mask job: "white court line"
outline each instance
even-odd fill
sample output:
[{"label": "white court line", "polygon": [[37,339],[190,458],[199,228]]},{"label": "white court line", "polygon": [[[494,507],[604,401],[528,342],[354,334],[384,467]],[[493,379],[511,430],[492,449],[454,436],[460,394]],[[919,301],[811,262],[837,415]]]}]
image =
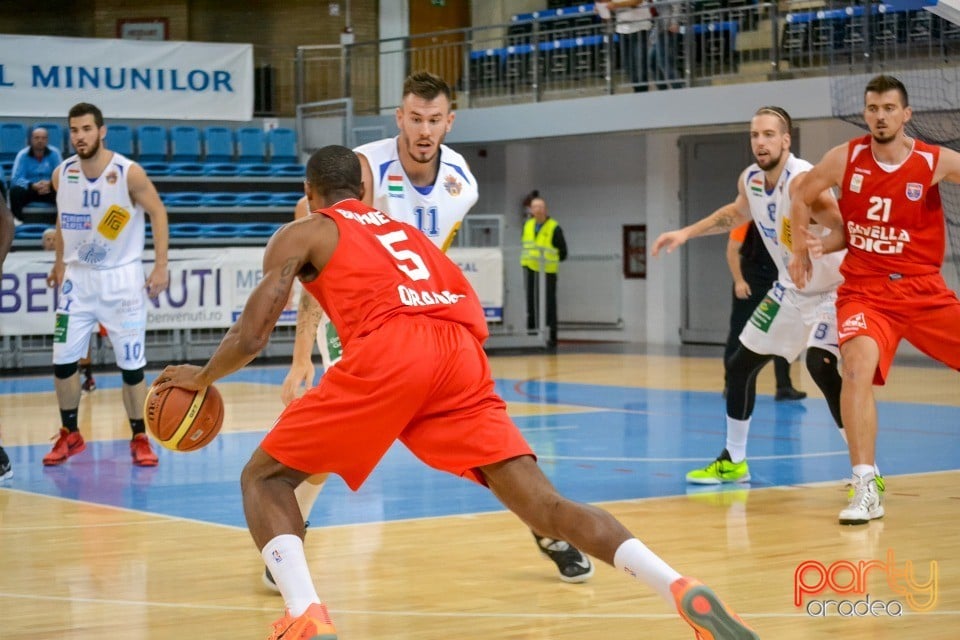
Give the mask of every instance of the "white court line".
[{"label": "white court line", "polygon": [[[598,457],[576,456],[558,456],[538,455],[538,459],[543,460],[583,461],[598,462],[636,462],[640,463],[659,462],[672,462],[693,463],[705,461],[705,457],[681,458],[656,458],[634,457]],[[797,454],[792,454],[761,456],[750,456],[749,461],[813,458],[843,456],[849,455],[847,451],[816,452]]]},{"label": "white court line", "polygon": [[542,427],[535,427],[531,428],[527,427],[520,429],[522,433],[531,433],[552,431],[575,430],[579,429],[581,427],[574,425],[560,425],[562,426]]},{"label": "white court line", "polygon": [[[677,613],[623,613],[607,614],[544,612],[502,612],[492,613],[470,612],[422,612],[406,609],[393,611],[380,609],[374,610],[330,609],[331,614],[348,615],[435,618],[465,619],[480,618],[525,619],[553,619],[560,618],[609,620],[616,619],[644,620],[677,618]],[[0,592],[0,598],[97,605],[148,607],[170,609],[249,612],[276,612],[278,607],[250,607],[150,601],[65,597],[45,595],[34,595]],[[772,619],[783,618],[811,618],[806,612],[737,612],[746,619],[757,618]],[[904,616],[960,616],[960,611],[949,610],[918,613],[904,611]]]},{"label": "white court line", "polygon": [[[0,531],[7,532],[20,532],[73,529],[81,529],[86,530],[90,529],[150,525],[180,523],[181,520],[171,519],[163,514],[157,514],[159,519],[144,520],[124,522],[94,524],[72,525],[35,526],[17,527],[6,527],[0,526]],[[111,506],[109,505],[99,505],[99,503],[90,503],[99,506]]]}]

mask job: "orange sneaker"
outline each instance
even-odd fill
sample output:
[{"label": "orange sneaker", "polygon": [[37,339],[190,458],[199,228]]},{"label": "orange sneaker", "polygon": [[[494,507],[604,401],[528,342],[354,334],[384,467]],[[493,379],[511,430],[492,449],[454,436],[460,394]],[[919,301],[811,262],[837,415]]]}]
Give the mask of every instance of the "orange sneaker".
[{"label": "orange sneaker", "polygon": [[85,442],[79,431],[71,432],[65,428],[61,427],[55,443],[50,453],[43,457],[42,461],[44,466],[53,466],[63,464],[68,458],[80,453],[85,450]]},{"label": "orange sneaker", "polygon": [[130,443],[130,451],[134,465],[144,467],[152,467],[158,465],[158,458],[152,449],[148,438],[145,433],[139,433],[134,436]]},{"label": "orange sneaker", "polygon": [[720,600],[712,590],[698,580],[682,576],[670,585],[678,611],[684,620],[694,629],[696,640],[759,640],[759,636],[743,623],[741,619]]},{"label": "orange sneaker", "polygon": [[324,604],[320,603],[313,603],[300,617],[292,617],[287,610],[284,616],[273,623],[271,634],[267,640],[337,640],[337,633]]}]

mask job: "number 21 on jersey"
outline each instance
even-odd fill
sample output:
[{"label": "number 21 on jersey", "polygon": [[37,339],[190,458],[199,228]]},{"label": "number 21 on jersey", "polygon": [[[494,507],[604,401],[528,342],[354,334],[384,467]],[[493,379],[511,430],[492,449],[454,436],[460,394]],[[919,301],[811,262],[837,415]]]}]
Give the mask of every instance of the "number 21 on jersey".
[{"label": "number 21 on jersey", "polygon": [[870,196],[870,206],[865,217],[869,220],[883,222],[888,222],[890,215],[892,203],[891,198],[885,198],[877,196]]}]

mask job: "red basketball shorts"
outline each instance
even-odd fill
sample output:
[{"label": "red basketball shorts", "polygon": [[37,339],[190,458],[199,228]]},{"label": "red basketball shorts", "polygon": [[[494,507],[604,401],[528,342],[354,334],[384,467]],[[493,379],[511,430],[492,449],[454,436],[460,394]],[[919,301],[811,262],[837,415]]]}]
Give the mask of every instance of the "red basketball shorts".
[{"label": "red basketball shorts", "polygon": [[397,438],[415,455],[429,466],[485,484],[475,468],[523,455],[534,454],[508,415],[504,401],[496,394],[487,358],[479,342],[460,324],[417,317],[395,317],[374,332],[350,341],[339,364],[325,372],[318,386],[287,406],[261,444],[261,448],[282,464],[310,474],[331,472],[340,475],[352,490],[357,490]]},{"label": "red basketball shorts", "polygon": [[900,340],[904,338],[924,353],[956,370],[960,370],[960,302],[952,290],[948,289],[940,273],[892,280],[882,277],[865,279],[852,283],[844,283],[838,290],[837,307],[838,339],[841,346],[855,336],[868,335],[879,345],[880,356],[873,384],[884,385]]}]

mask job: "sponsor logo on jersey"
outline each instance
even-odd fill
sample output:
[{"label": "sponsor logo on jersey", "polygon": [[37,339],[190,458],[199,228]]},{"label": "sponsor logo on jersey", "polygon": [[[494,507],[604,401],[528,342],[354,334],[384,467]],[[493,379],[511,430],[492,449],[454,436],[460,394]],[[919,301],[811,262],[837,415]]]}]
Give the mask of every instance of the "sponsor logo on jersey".
[{"label": "sponsor logo on jersey", "polygon": [[404,190],[403,185],[403,175],[387,175],[388,193],[389,197],[398,197],[402,198]]},{"label": "sponsor logo on jersey", "polygon": [[842,324],[838,331],[838,337],[842,339],[858,333],[859,331],[867,329],[867,323],[862,312],[854,315],[846,319]]},{"label": "sponsor logo on jersey", "polygon": [[854,170],[855,172],[864,174],[865,175],[871,175],[871,171],[868,169],[863,168],[859,167],[855,167]]},{"label": "sponsor logo on jersey", "polygon": [[127,210],[117,205],[112,205],[106,212],[98,225],[97,230],[101,235],[110,240],[115,240],[130,220],[131,216]]},{"label": "sponsor logo on jersey", "polygon": [[77,249],[78,258],[83,264],[96,265],[101,263],[106,259],[107,253],[107,247],[95,241],[82,243]]},{"label": "sponsor logo on jersey", "polygon": [[118,179],[118,175],[116,171],[112,171],[107,174],[105,178],[107,183],[111,185],[115,185]]},{"label": "sponsor logo on jersey", "polygon": [[443,185],[445,189],[451,197],[458,197],[462,190],[462,183],[452,174],[448,174],[445,178]]},{"label": "sponsor logo on jersey", "polygon": [[872,226],[861,225],[849,220],[846,226],[848,241],[848,246],[868,252],[886,255],[902,254],[906,246],[911,240],[909,231],[894,227]]},{"label": "sponsor logo on jersey", "polygon": [[87,214],[61,213],[61,230],[90,230],[92,225],[91,216]]},{"label": "sponsor logo on jersey", "polygon": [[856,173],[851,176],[850,186],[849,188],[851,192],[856,193],[860,193],[863,183],[863,175]]},{"label": "sponsor logo on jersey", "polygon": [[916,183],[912,182],[906,184],[906,189],[905,193],[907,198],[912,201],[918,201],[921,199],[923,191],[923,185],[920,183]]}]

